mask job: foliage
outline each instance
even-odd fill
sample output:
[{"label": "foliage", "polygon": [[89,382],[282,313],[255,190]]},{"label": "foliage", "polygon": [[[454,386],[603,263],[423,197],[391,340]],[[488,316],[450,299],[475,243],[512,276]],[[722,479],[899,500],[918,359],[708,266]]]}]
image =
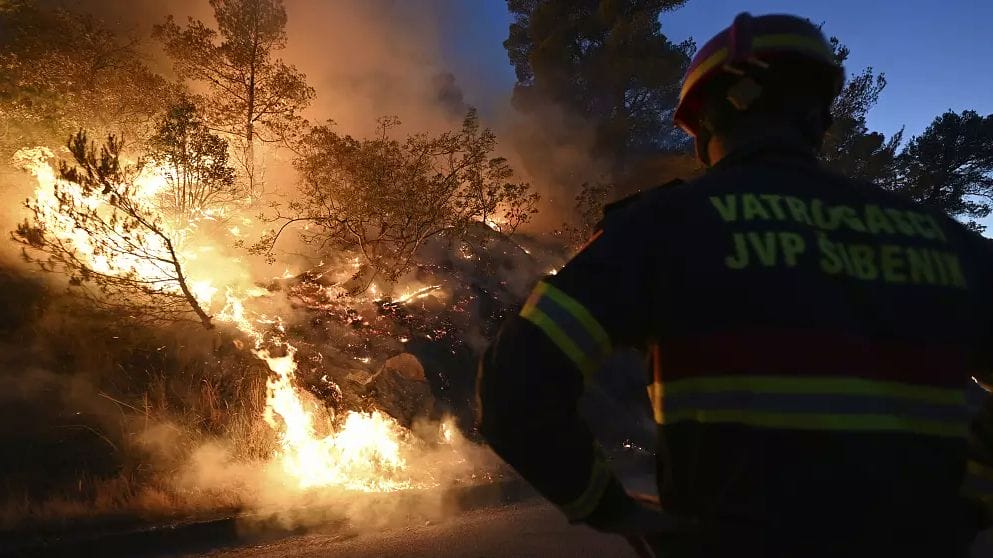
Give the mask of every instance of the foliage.
[{"label": "foliage", "polygon": [[913,137],[898,158],[899,175],[896,188],[926,206],[941,210],[953,216],[965,219],[974,230],[984,228],[974,221],[989,216],[993,207],[993,114],[984,117],[974,111],[968,110],[959,114],[950,111],[938,116],[921,135]]},{"label": "foliage", "polygon": [[674,141],[671,113],[676,104],[681,78],[694,47],[691,41],[675,45],[661,32],[660,15],[684,4],[686,0],[508,0],[508,6],[515,19],[504,45],[518,77],[513,100],[516,108],[526,113],[535,113],[548,104],[559,106],[593,124],[595,132],[593,155],[610,161],[615,171],[622,169],[630,159],[664,150]]},{"label": "foliage", "polygon": [[133,138],[143,137],[154,116],[162,107],[162,100],[168,97],[167,85],[164,79],[150,71],[143,62],[135,40],[121,40],[91,16],[60,9],[53,9],[24,0],[0,3],[0,142],[4,148],[0,158],[7,160],[12,153],[25,145],[58,145],[71,133],[81,128],[122,130]]},{"label": "foliage", "polygon": [[112,135],[100,149],[81,131],[69,139],[68,148],[74,159],[74,165],[62,161],[50,195],[29,200],[26,205],[33,217],[17,227],[13,237],[23,244],[25,258],[38,264],[42,270],[66,274],[76,291],[96,305],[116,309],[134,318],[163,322],[185,319],[193,315],[206,327],[211,327],[211,320],[195,298],[184,274],[175,235],[166,227],[139,184],[143,164],[126,165],[121,162],[122,143]]},{"label": "foliage", "polygon": [[234,170],[229,166],[228,145],[224,139],[210,132],[198,113],[196,106],[188,98],[181,98],[158,122],[157,130],[150,140],[149,158],[163,168],[167,187],[158,197],[158,207],[183,225],[199,215],[222,204],[236,201],[247,194],[236,183]]},{"label": "foliage", "polygon": [[[922,135],[914,137],[900,150],[903,139],[902,129],[888,139],[881,133],[870,131],[867,125],[867,114],[878,101],[887,83],[883,74],[876,75],[871,67],[850,78],[831,108],[834,123],[828,132],[821,157],[828,166],[845,175],[872,181],[886,188],[902,193],[924,205],[965,220],[967,225],[976,230],[984,229],[974,220],[987,217],[993,209],[993,116],[984,117],[973,111],[964,111],[960,115],[950,111],[937,117]],[[836,58],[842,64],[848,57],[850,51],[836,39],[831,38]]]},{"label": "foliage", "polygon": [[164,24],[155,26],[153,35],[162,42],[181,77],[205,83],[211,92],[207,104],[211,125],[251,143],[257,139],[264,141],[281,141],[293,137],[301,121],[300,112],[313,98],[314,90],[308,86],[304,75],[274,55],[286,46],[286,12],[281,0],[210,0],[217,26],[216,31],[200,21],[191,19],[185,28],[181,28],[170,15]]},{"label": "foliage", "polygon": [[[867,114],[877,103],[886,83],[885,74],[875,74],[873,68],[869,67],[849,78],[831,108],[833,123],[827,133],[821,155],[826,165],[847,176],[869,180],[884,185],[891,184],[895,177],[895,167],[897,151],[902,141],[902,130],[888,139],[882,133],[869,131],[867,125]],[[838,62],[843,64],[849,55],[849,49],[832,36],[831,41]]]},{"label": "foliage", "polygon": [[583,183],[579,193],[575,196],[574,220],[563,224],[559,231],[572,246],[577,247],[581,246],[589,240],[597,225],[603,217],[606,204],[613,188],[609,185],[598,182]]},{"label": "foliage", "polygon": [[263,252],[269,250],[289,223],[308,222],[311,226],[302,233],[304,240],[325,247],[331,246],[358,251],[363,259],[375,272],[393,281],[409,268],[414,257],[427,240],[443,233],[453,238],[463,238],[474,223],[484,222],[510,235],[535,213],[538,196],[527,183],[512,182],[513,171],[505,159],[491,155],[497,140],[490,130],[481,128],[475,110],[470,110],[459,130],[446,132],[436,136],[413,134],[402,140],[393,137],[392,132],[401,123],[395,118],[380,118],[378,135],[370,139],[359,139],[337,133],[329,126],[318,126],[304,137],[296,164],[302,179],[302,198],[290,205],[291,215],[277,217],[284,221],[281,228],[255,247]]}]

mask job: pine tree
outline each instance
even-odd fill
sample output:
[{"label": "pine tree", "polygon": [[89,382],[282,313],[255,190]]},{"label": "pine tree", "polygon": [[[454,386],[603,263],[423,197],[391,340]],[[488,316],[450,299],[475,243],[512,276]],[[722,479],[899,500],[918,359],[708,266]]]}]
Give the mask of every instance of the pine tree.
[{"label": "pine tree", "polygon": [[898,158],[898,178],[895,188],[926,206],[937,209],[964,220],[972,228],[980,231],[984,228],[975,221],[989,216],[993,210],[993,114],[983,116],[974,111],[968,110],[961,113],[949,111],[937,117],[923,133],[912,138]]},{"label": "pine tree", "polygon": [[[594,130],[593,155],[608,162],[615,174],[640,157],[653,154],[672,146],[677,134],[671,124],[671,113],[677,101],[681,79],[693,49],[692,43],[673,44],[661,31],[660,15],[684,4],[684,0],[508,0],[508,6],[515,19],[504,45],[518,77],[513,99],[515,108],[525,113],[537,114],[550,103],[592,124]],[[565,144],[570,142],[564,134],[558,140]]]},{"label": "pine tree", "polygon": [[217,26],[216,31],[200,21],[191,19],[185,28],[181,28],[171,16],[162,24],[155,27],[153,35],[161,41],[182,77],[206,84],[210,92],[205,106],[211,126],[239,139],[244,157],[243,164],[251,193],[256,196],[261,193],[261,185],[255,174],[255,141],[284,142],[293,138],[302,126],[300,113],[312,100],[315,91],[306,83],[306,77],[294,67],[283,62],[275,55],[286,46],[286,12],[282,0],[210,0]]}]

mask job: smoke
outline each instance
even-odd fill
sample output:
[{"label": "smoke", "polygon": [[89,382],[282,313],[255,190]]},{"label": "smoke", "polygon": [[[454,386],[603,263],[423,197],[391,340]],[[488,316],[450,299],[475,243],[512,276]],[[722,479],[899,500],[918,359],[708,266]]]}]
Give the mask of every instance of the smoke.
[{"label": "smoke", "polygon": [[[237,450],[227,442],[211,441],[198,446],[173,477],[174,489],[185,494],[196,494],[205,500],[233,504],[242,510],[244,529],[248,531],[275,526],[281,529],[296,529],[326,525],[330,522],[342,522],[355,529],[370,529],[440,518],[460,511],[451,491],[491,474],[499,460],[490,451],[467,440],[447,420],[439,422],[421,419],[412,426],[410,443],[403,453],[411,488],[394,492],[358,492],[337,487],[302,489],[294,484],[299,480],[286,474],[276,461],[247,462],[237,456]],[[174,443],[175,435],[165,427],[150,433],[150,439],[159,439],[158,447],[165,451]]]},{"label": "smoke", "polygon": [[[113,332],[99,332],[71,323],[58,327],[27,317],[21,327],[36,336],[75,337],[74,343],[39,341],[40,350],[62,357],[57,374],[37,365],[38,373],[16,377],[22,361],[4,363],[3,385],[19,385],[17,401],[41,400],[38,393],[56,390],[58,394],[41,413],[60,417],[65,412],[82,412],[121,434],[106,441],[124,452],[126,443],[140,448],[159,471],[168,471],[169,489],[193,502],[240,507],[291,526],[338,516],[366,526],[403,519],[415,512],[429,516],[451,511],[444,489],[488,473],[495,461],[491,454],[457,435],[443,444],[437,438],[441,423],[416,424],[410,452],[404,457],[416,485],[437,487],[409,499],[390,494],[357,498],[337,490],[303,490],[286,484],[286,475],[260,454],[272,455],[273,433],[259,418],[262,410],[250,404],[260,390],[257,380],[266,373],[244,350],[240,359],[231,357],[232,340],[223,334],[174,336],[160,349],[112,343]],[[286,0],[288,47],[277,55],[304,72],[318,95],[305,115],[311,122],[335,121],[342,132],[358,136],[370,134],[378,117],[396,114],[404,124],[403,131],[435,133],[456,126],[475,99],[459,86],[465,76],[456,75],[446,62],[443,44],[444,23],[466,9],[455,0],[415,2],[372,0],[361,2],[306,0]],[[502,141],[500,152],[517,163],[516,149],[539,155],[548,163],[522,170],[553,203],[572,201],[568,191],[597,170],[583,146],[593,141],[584,124],[550,108],[545,131],[523,126],[502,98],[488,114]],[[171,14],[182,24],[189,16],[211,24],[212,18],[207,0],[129,0],[43,0],[44,4],[92,14],[124,36],[140,39],[150,68],[170,77],[170,63],[150,37],[151,27]],[[276,269],[207,240],[187,267],[193,275],[214,277],[216,285],[246,287],[284,273],[295,274],[302,269],[289,267],[285,258]],[[286,171],[288,152],[265,151],[268,180],[279,193],[292,195],[293,174]],[[281,294],[266,297],[267,313],[301,321],[306,317]],[[142,411],[100,395],[106,388],[119,388],[133,396],[147,389]],[[551,143],[540,135],[554,129],[571,136],[571,145],[538,153]],[[153,369],[174,373],[173,377],[150,380],[129,378],[118,362],[127,361],[128,372],[136,376]],[[523,293],[532,275],[518,274],[510,279],[515,292]],[[32,178],[22,174],[23,183],[14,190],[19,199],[34,186]],[[485,83],[488,68],[481,66],[467,81]],[[237,417],[237,424],[218,427],[218,414]],[[259,222],[240,224],[246,237],[257,232]],[[24,217],[18,210],[3,219],[8,228]],[[239,409],[224,408],[220,401],[239,400]],[[556,226],[562,220],[550,215],[544,221]],[[255,385],[239,392],[242,379]],[[287,512],[309,506],[314,512]],[[233,385],[234,393],[217,394]]]},{"label": "smoke", "polygon": [[437,24],[444,19],[442,11],[451,8],[444,2],[399,2],[387,0],[373,0],[362,2],[329,2],[318,0],[298,0],[287,4],[289,41],[285,58],[305,73],[317,91],[317,98],[308,115],[315,119],[331,118],[349,133],[363,135],[373,130],[376,118],[386,115],[397,115],[409,130],[437,132],[448,128],[464,116],[452,108],[458,108],[460,95],[454,80],[442,61],[440,38],[443,32]]},{"label": "smoke", "polygon": [[[440,24],[462,9],[454,0],[433,0],[422,2],[402,2],[394,0],[368,0],[361,2],[314,0],[286,0],[288,47],[275,55],[306,73],[309,84],[317,90],[317,98],[304,116],[316,122],[332,119],[348,133],[362,135],[375,129],[375,118],[387,115],[397,115],[412,131],[440,131],[461,120],[464,104],[457,80],[445,63],[441,40],[446,31]],[[181,26],[190,17],[212,25],[212,10],[206,0],[135,0],[124,2],[113,0],[42,0],[45,5],[65,7],[77,12],[91,14],[122,35],[145,40],[153,69],[168,72],[168,61],[149,37],[153,26],[172,14]]]},{"label": "smoke", "polygon": [[[450,40],[467,38],[469,29],[490,25],[485,10],[468,9],[458,0],[429,0],[414,2],[391,0],[368,0],[361,2],[314,0],[286,1],[288,47],[276,55],[304,72],[317,97],[303,115],[313,124],[332,120],[342,132],[360,137],[373,133],[379,116],[397,116],[403,123],[402,132],[438,133],[458,125],[470,105],[480,108],[486,124],[498,133],[500,155],[508,158],[521,178],[529,181],[543,197],[542,209],[528,230],[551,230],[572,216],[575,195],[583,182],[605,179],[610,163],[591,158],[595,132],[588,122],[552,104],[523,115],[511,108],[512,78],[501,48],[483,50],[479,44],[453,47]],[[159,48],[148,39],[152,26],[171,14],[182,24],[189,16],[211,24],[213,15],[206,0],[136,0],[128,3],[111,0],[45,0],[91,13],[115,27],[120,32],[144,39],[150,67],[169,76],[171,66]],[[289,196],[295,180],[285,152],[266,152],[267,178],[272,190]],[[478,64],[454,63],[452,50],[467,59],[479,58]]]}]

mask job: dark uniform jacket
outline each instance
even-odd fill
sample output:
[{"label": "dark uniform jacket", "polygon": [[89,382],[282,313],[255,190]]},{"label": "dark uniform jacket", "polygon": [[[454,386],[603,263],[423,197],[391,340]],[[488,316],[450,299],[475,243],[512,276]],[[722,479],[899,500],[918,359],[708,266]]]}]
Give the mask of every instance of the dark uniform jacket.
[{"label": "dark uniform jacket", "polygon": [[972,375],[993,370],[993,257],[989,242],[950,219],[872,185],[827,172],[810,153],[769,145],[731,155],[697,181],[651,191],[608,215],[592,241],[556,275],[541,280],[518,315],[506,324],[480,364],[481,431],[497,452],[574,521],[599,521],[627,505],[627,498],[575,408],[585,383],[616,346],[637,346],[652,355],[651,400],[660,433],[659,486],[666,510],[698,519],[702,529],[691,546],[703,556],[952,556],[964,554],[969,518],[960,493],[967,473],[988,474],[980,462],[967,466],[968,413],[963,395]]}]

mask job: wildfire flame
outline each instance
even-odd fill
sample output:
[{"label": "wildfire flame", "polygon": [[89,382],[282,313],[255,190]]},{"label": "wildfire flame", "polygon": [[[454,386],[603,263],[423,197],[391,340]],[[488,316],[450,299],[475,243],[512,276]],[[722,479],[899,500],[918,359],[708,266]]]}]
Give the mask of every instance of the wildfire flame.
[{"label": "wildfire flame", "polygon": [[268,397],[264,418],[269,425],[278,430],[282,428],[280,462],[284,470],[303,489],[316,487],[335,486],[353,490],[372,491],[390,491],[412,487],[412,483],[401,478],[407,463],[400,454],[400,441],[405,433],[395,421],[379,412],[365,413],[349,411],[339,431],[324,437],[317,437],[313,413],[308,410],[293,385],[296,368],[295,349],[288,345],[286,356],[274,357],[264,350],[256,351],[256,355],[265,361],[276,375],[267,381]]},{"label": "wildfire flame", "polygon": [[397,304],[404,304],[427,296],[441,288],[441,285],[433,285],[425,287],[419,289],[401,294],[395,301]]},{"label": "wildfire flame", "polygon": [[[254,341],[253,354],[267,364],[272,374],[267,382],[267,399],[262,418],[278,435],[280,449],[272,458],[290,484],[300,489],[331,487],[362,491],[387,491],[431,487],[431,481],[413,481],[404,455],[413,442],[411,434],[391,417],[378,411],[362,412],[350,411],[338,418],[295,386],[297,349],[286,340],[281,319],[251,312],[244,305],[245,300],[269,294],[264,288],[215,285],[212,279],[190,273],[187,282],[195,298],[208,310],[222,287],[226,294],[224,307],[213,316],[214,321],[230,323]],[[56,185],[73,196],[75,203],[100,210],[102,199],[84,194],[82,189],[60,181],[48,161],[54,157],[45,147],[18,151],[17,161],[38,180],[34,201],[43,210],[38,213],[49,233],[72,243],[80,255],[94,270],[105,273],[132,273],[145,278],[157,278],[158,270],[146,261],[126,254],[96,254],[89,238],[58,212],[58,201],[55,196]],[[135,183],[140,200],[151,204],[166,183],[162,169],[148,167]],[[439,287],[432,286],[403,295],[397,302],[404,302],[427,295]],[[442,425],[441,441],[451,442],[452,425]],[[178,246],[181,262],[195,259],[197,255]],[[274,326],[279,335],[276,341],[266,340],[265,332]],[[179,289],[177,284],[164,281],[162,289]],[[293,277],[288,268],[281,277]],[[272,349],[280,349],[281,356],[273,354]]]},{"label": "wildfire flame", "polygon": [[[57,192],[70,197],[74,205],[98,211],[109,209],[104,199],[93,195],[88,196],[78,184],[59,180],[48,161],[54,158],[53,152],[44,146],[19,150],[14,156],[15,163],[34,176],[38,182],[33,201],[38,210],[38,217],[43,221],[48,232],[71,244],[81,259],[87,262],[90,268],[97,273],[122,275],[132,273],[151,282],[162,281],[162,290],[180,292],[177,284],[171,283],[152,259],[121,252],[108,253],[99,249],[83,230],[78,229],[71,218],[60,213]],[[161,168],[147,165],[135,179],[134,200],[142,204],[153,204],[155,199],[167,184]],[[145,252],[155,255],[167,254],[167,248],[159,237],[148,237]],[[172,230],[177,239],[185,236],[185,231]],[[180,260],[188,260],[196,257],[189,254],[180,254]],[[127,231],[119,230],[120,237],[127,237]]]}]

